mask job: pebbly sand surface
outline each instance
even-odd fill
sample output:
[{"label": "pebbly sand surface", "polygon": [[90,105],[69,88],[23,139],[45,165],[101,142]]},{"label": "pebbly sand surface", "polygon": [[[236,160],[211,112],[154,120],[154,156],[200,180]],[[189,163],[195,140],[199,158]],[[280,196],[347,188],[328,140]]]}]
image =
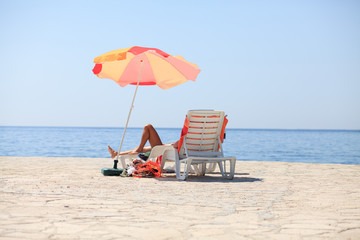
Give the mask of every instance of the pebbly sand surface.
[{"label": "pebbly sand surface", "polygon": [[174,174],[168,174],[159,179],[139,178],[105,177],[100,172],[102,167],[112,167],[112,159],[21,157],[0,157],[0,239],[232,239],[360,239],[360,165],[311,164],[268,162],[237,162],[235,179],[231,181],[222,179],[218,173],[202,177],[191,176],[187,182],[177,181]]}]

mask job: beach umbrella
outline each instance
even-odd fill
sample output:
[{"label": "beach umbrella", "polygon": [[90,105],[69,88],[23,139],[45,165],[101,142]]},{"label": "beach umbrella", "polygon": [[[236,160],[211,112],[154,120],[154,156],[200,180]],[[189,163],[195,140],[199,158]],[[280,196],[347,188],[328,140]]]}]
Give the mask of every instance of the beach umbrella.
[{"label": "beach umbrella", "polygon": [[[189,80],[195,81],[196,78],[200,71],[200,70],[196,64],[188,62],[182,56],[173,56],[159,49],[134,46],[132,47],[111,51],[95,58],[94,61],[95,65],[93,69],[93,73],[100,78],[110,79],[113,80],[123,88],[129,84],[136,85],[132,101],[122,138],[118,153],[120,153],[128,124],[136,95],[139,85],[155,85],[165,90],[181,84]],[[115,169],[119,155],[117,155],[114,167]]]}]

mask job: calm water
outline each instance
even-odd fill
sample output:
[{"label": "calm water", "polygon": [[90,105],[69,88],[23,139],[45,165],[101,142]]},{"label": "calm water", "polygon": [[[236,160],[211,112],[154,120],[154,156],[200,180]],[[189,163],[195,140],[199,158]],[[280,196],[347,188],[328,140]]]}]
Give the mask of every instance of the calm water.
[{"label": "calm water", "polygon": [[[320,130],[267,130],[227,129],[227,136],[223,146],[226,155],[237,156],[237,160],[250,161],[271,161],[317,163],[360,164],[360,131]],[[75,127],[0,127],[0,156],[34,156],[57,157],[109,157],[106,145],[110,145],[115,149],[119,149],[123,128],[97,128]],[[138,145],[142,130],[141,128],[129,128],[126,134],[123,150],[133,148]],[[157,130],[164,143],[173,142],[179,139],[180,129],[174,128],[164,128]]]}]

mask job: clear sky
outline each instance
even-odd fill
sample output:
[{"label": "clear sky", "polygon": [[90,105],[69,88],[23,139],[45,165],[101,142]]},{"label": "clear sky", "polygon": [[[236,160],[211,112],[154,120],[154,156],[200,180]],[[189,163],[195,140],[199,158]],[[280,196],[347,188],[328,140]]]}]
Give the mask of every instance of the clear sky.
[{"label": "clear sky", "polygon": [[196,82],[189,82],[165,91],[153,86],[139,88],[130,122],[130,127],[140,127],[147,123],[152,123],[157,127],[181,127],[188,109],[211,109],[224,110],[229,116],[229,128],[329,129],[360,129],[360,1],[341,0],[307,1],[226,1],[196,0],[182,1],[120,1],[96,1],[86,0],[70,1],[0,0],[0,72],[0,126],[86,126],[121,127],[125,125],[135,86],[122,88],[111,80],[97,78],[92,72],[94,58],[109,51],[132,46],[156,47],[172,55],[182,55],[186,60],[198,64],[201,70]]}]

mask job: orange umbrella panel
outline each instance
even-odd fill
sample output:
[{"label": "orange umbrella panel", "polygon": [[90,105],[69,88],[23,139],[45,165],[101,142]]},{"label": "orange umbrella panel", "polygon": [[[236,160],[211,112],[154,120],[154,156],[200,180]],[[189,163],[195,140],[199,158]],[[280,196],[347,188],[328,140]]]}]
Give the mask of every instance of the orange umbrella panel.
[{"label": "orange umbrella panel", "polygon": [[[94,74],[101,78],[111,79],[123,87],[129,84],[136,85],[139,81],[139,85],[157,85],[164,90],[178,85],[190,80],[195,81],[196,78],[200,71],[200,70],[196,64],[186,61],[183,57],[170,55],[156,48],[133,47],[115,50],[99,56],[94,59],[95,66],[93,70]],[[141,76],[140,81],[137,77]]]}]

